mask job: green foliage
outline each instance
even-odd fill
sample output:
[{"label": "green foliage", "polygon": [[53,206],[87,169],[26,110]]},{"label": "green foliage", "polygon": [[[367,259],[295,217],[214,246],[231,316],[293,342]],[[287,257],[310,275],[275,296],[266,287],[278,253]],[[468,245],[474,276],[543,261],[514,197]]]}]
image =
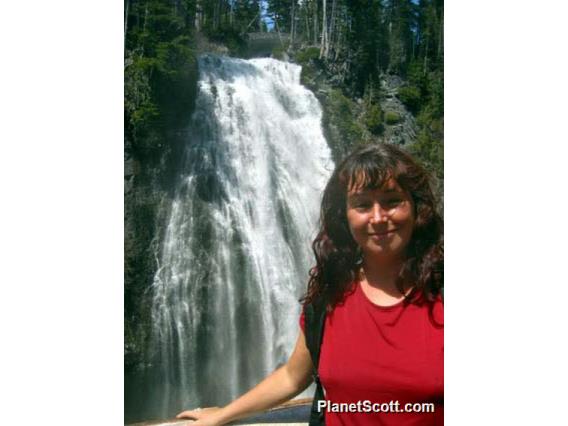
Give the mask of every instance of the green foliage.
[{"label": "green foliage", "polygon": [[423,62],[418,60],[413,60],[409,65],[406,71],[406,79],[409,86],[412,86],[418,89],[420,96],[424,96],[427,90],[428,79],[427,78],[427,74],[425,71]]},{"label": "green foliage", "polygon": [[424,129],[418,133],[416,142],[410,146],[410,150],[413,155],[422,160],[428,170],[441,181],[443,181],[444,172],[443,167],[443,140],[438,140],[433,137],[431,133]]},{"label": "green foliage", "polygon": [[298,51],[295,58],[298,63],[302,65],[307,64],[311,61],[318,61],[319,59],[320,49],[317,47],[308,47]]},{"label": "green foliage", "polygon": [[364,117],[364,125],[368,128],[370,132],[376,135],[381,134],[383,130],[383,112],[378,104],[373,104],[367,107]]},{"label": "green foliage", "polygon": [[401,101],[411,112],[415,113],[421,108],[422,99],[419,88],[415,86],[404,86],[399,88],[397,96]]},{"label": "green foliage", "polygon": [[279,60],[284,60],[286,56],[287,51],[289,47],[289,46],[288,42],[283,45],[279,45],[272,50],[272,57]]},{"label": "green foliage", "polygon": [[124,90],[125,124],[134,131],[142,127],[148,122],[155,118],[159,115],[158,110],[151,97],[151,90],[148,69],[149,62],[134,52],[128,52],[129,56],[125,59]]},{"label": "green foliage", "polygon": [[[238,33],[241,34],[254,31],[259,31],[259,25],[265,30],[265,25],[258,15],[259,9],[259,0],[235,0],[232,4],[233,15],[232,24],[233,28],[237,29]],[[229,19],[229,25],[231,22]]]},{"label": "green foliage", "polygon": [[348,116],[352,114],[353,102],[348,98],[339,90],[334,89],[330,93],[329,99],[330,103],[331,109],[334,113],[344,116]]},{"label": "green foliage", "polygon": [[[408,86],[399,91],[399,97],[403,103],[407,104],[410,110],[417,114],[418,133],[416,141],[412,146],[413,153],[422,160],[431,173],[442,182],[444,174],[443,167],[443,72],[438,70],[425,73],[416,67],[413,74],[408,76],[416,86]],[[415,90],[412,97],[408,96],[408,87],[414,87],[420,90]],[[437,191],[441,194],[441,182]],[[417,97],[419,91],[421,98]]]},{"label": "green foliage", "polygon": [[297,0],[266,0],[268,12],[273,21],[275,21],[278,26],[278,29],[282,32],[290,32],[291,22],[291,10],[292,2],[295,1],[296,3],[295,8],[297,9],[299,6]]},{"label": "green foliage", "polygon": [[272,49],[271,56],[276,59],[281,60],[283,60],[284,59],[285,49],[279,46]]},{"label": "green foliage", "polygon": [[429,164],[437,173],[440,177],[443,176],[443,145],[438,143],[427,130],[424,129],[419,132],[416,143],[412,145],[412,151],[425,162]]},{"label": "green foliage", "polygon": [[313,81],[316,76],[318,68],[321,68],[322,64],[319,58],[319,48],[313,47],[309,47],[307,48],[301,49],[295,53],[295,57],[294,58],[297,63],[302,66],[301,79],[302,84],[308,87],[312,87]]},{"label": "green foliage", "polygon": [[332,89],[327,99],[326,105],[327,119],[330,125],[334,126],[338,131],[343,143],[349,145],[358,142],[362,137],[363,132],[359,125],[355,120],[356,114],[355,112],[356,106],[354,102],[343,94],[340,90]]},{"label": "green foliage", "polygon": [[214,29],[207,27],[204,32],[210,40],[222,44],[227,47],[229,51],[232,55],[243,56],[246,50],[246,41],[242,34],[238,30],[237,28],[225,27]]},{"label": "green foliage", "polygon": [[128,3],[127,29],[125,43],[124,82],[125,145],[125,155],[132,166],[125,189],[124,293],[125,323],[125,370],[134,370],[142,365],[144,349],[148,339],[151,321],[148,297],[148,290],[156,267],[151,246],[157,233],[156,227],[159,198],[158,194],[171,182],[171,174],[178,157],[180,143],[173,134],[187,124],[196,92],[197,72],[191,16],[195,16],[194,3],[190,0],[174,3],[168,0],[150,0],[142,2],[133,0]]},{"label": "green foliage", "polygon": [[150,57],[144,57],[138,52],[127,52],[124,75],[125,79],[124,86],[125,125],[134,150],[137,154],[158,161],[161,137],[157,135],[156,131],[180,124],[187,116],[195,96],[197,76],[197,67],[194,52],[188,46],[187,37],[179,37],[171,41],[158,43],[154,50],[156,56]]},{"label": "green foliage", "polygon": [[188,113],[192,108],[196,95],[196,85],[198,76],[197,63],[194,50],[189,47],[189,40],[182,36],[168,42],[160,42],[156,49],[156,56],[151,80],[153,91],[153,96],[160,109],[160,124],[166,127],[178,127],[186,124]]},{"label": "green foliage", "polygon": [[125,133],[129,143],[127,147],[129,153],[152,163],[157,163],[163,155],[166,129],[178,127],[186,122],[186,118],[195,98],[197,75],[197,68],[192,31],[187,13],[193,11],[191,2],[183,2],[179,8],[173,8],[171,2],[164,0],[150,0],[146,2],[133,2],[129,10],[129,24],[126,39],[124,79],[125,115]]},{"label": "green foliage", "polygon": [[[398,98],[417,116],[418,132],[415,143],[411,145],[411,150],[426,166],[433,176],[438,179],[437,191],[440,198],[442,193],[443,167],[443,71],[436,68],[436,62],[432,60],[415,61],[410,64],[407,75],[408,84],[400,88],[398,92]],[[431,7],[428,13],[432,13]]]},{"label": "green foliage", "polygon": [[426,166],[438,179],[443,180],[444,173],[443,166],[443,118],[435,118],[430,110],[426,110],[418,115],[417,122],[420,129],[418,133],[416,142],[411,147],[411,152],[423,161]]},{"label": "green foliage", "polygon": [[[388,39],[387,33],[392,31],[392,27],[388,31],[388,24],[385,20],[384,2],[379,0],[354,0],[345,3],[346,18],[343,29],[345,33],[345,60],[349,65],[346,81],[351,91],[358,96],[362,95],[368,83],[376,81],[380,70],[388,70],[388,57],[384,55],[390,49],[385,43]],[[399,4],[395,3],[392,9]]]},{"label": "green foliage", "polygon": [[155,49],[156,53],[154,60],[154,64],[157,70],[166,76],[174,77],[174,78],[183,73],[183,68],[189,64],[194,58],[193,50],[189,47],[190,41],[189,36],[181,35],[171,40],[158,42]]},{"label": "green foliage", "polygon": [[392,125],[397,124],[401,121],[401,117],[397,112],[393,111],[386,111],[384,115],[384,117],[386,124]]},{"label": "green foliage", "polygon": [[444,92],[443,73],[440,71],[436,71],[429,74],[429,82],[428,86],[429,92],[429,106],[432,116],[436,118],[440,118],[443,117],[444,111]]}]

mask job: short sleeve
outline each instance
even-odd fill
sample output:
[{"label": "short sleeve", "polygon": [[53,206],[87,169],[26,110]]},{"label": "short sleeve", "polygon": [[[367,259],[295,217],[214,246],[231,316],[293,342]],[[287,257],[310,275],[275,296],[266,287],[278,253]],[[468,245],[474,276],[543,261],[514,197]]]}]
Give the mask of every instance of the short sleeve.
[{"label": "short sleeve", "polygon": [[305,313],[303,307],[301,313],[299,320],[299,324],[302,331],[303,332],[305,332]]}]

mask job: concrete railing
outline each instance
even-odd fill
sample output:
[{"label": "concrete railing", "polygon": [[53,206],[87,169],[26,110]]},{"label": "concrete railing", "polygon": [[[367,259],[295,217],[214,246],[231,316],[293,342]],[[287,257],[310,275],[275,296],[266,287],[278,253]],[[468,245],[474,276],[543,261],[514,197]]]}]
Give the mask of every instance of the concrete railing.
[{"label": "concrete railing", "polygon": [[270,56],[274,48],[281,48],[287,44],[290,40],[289,34],[283,33],[269,32],[271,33],[249,33],[247,36],[247,49],[249,57]]},{"label": "concrete railing", "polygon": [[[231,423],[232,425],[253,426],[307,426],[309,421],[309,417],[312,401],[311,397],[306,399],[300,399],[292,400],[266,411],[250,417]],[[143,422],[127,425],[130,426],[176,426],[191,425],[193,420],[168,419],[167,420]]]}]

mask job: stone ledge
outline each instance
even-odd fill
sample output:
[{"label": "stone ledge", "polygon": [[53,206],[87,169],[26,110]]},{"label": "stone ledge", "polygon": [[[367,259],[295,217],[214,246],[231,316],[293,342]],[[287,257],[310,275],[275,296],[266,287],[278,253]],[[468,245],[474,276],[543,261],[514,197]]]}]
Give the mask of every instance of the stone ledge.
[{"label": "stone ledge", "polygon": [[[232,423],[232,425],[247,426],[308,426],[309,415],[311,408],[312,398],[300,399],[292,400],[266,411]],[[127,426],[179,426],[190,425],[195,421],[184,419],[165,419],[167,420],[152,421],[135,423]]]}]

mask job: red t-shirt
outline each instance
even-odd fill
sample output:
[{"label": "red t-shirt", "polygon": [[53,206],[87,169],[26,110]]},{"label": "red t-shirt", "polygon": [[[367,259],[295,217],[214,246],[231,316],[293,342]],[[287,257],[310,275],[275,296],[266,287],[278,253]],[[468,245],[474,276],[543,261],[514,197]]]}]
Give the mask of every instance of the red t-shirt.
[{"label": "red t-shirt", "polygon": [[[436,301],[431,312],[428,302],[421,305],[400,303],[384,308],[369,301],[358,283],[353,292],[347,295],[343,303],[337,306],[326,317],[323,341],[320,356],[319,374],[330,409],[325,411],[326,426],[343,425],[438,426],[443,424],[443,304],[440,298]],[[407,403],[434,403],[434,412],[392,412],[398,405],[398,410],[404,410]],[[356,407],[333,405],[339,403],[359,403],[360,409],[368,412],[345,412]],[[375,412],[375,408],[385,410],[387,403],[391,412]],[[304,330],[304,314],[299,323]]]}]

